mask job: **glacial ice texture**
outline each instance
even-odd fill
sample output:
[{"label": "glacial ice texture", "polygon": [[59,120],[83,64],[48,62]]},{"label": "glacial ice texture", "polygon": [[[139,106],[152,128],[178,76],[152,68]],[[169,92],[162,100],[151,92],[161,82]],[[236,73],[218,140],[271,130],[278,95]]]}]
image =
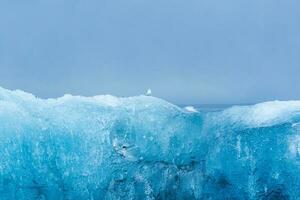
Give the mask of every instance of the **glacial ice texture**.
[{"label": "glacial ice texture", "polygon": [[81,200],[174,199],[209,199],[213,200],[228,199],[244,200],[269,199],[277,200],[284,199],[300,200],[300,101],[266,102],[251,106],[237,106],[217,112],[191,112],[154,97],[144,96],[125,98],[118,98],[111,96],[82,97],[67,95],[57,99],[40,99],[21,91],[10,91],[0,87],[0,200],[7,200],[53,200]]}]

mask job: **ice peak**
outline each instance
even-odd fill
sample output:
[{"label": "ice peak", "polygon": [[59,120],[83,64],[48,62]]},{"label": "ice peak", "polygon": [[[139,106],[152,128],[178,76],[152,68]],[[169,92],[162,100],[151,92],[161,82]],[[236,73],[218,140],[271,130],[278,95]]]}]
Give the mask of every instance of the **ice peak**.
[{"label": "ice peak", "polygon": [[198,112],[196,108],[192,106],[186,106],[185,109],[186,110],[189,112]]}]

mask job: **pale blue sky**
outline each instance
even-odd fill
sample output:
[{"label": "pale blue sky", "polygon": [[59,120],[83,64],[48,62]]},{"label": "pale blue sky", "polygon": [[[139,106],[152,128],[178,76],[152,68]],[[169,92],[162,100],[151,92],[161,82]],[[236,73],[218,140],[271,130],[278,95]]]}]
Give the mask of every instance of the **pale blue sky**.
[{"label": "pale blue sky", "polygon": [[120,96],[130,96],[144,93],[147,88],[152,88],[154,95],[176,103],[244,103],[278,99],[300,99],[300,86],[299,82],[300,70],[300,0],[294,0],[165,0],[0,0],[0,86],[11,89],[17,88],[31,92],[41,97],[56,97],[66,93],[86,95],[109,94]]}]

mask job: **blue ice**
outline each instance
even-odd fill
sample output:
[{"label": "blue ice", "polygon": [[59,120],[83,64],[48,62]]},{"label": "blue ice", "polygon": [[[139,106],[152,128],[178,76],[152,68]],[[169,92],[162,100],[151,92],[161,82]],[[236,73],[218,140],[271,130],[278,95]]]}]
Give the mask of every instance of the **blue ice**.
[{"label": "blue ice", "polygon": [[280,101],[266,102],[250,106],[235,106],[224,110],[211,112],[196,112],[190,109],[184,109],[158,98],[147,96],[120,98],[112,96],[102,96],[86,97],[66,95],[56,99],[42,99],[21,91],[12,91],[0,88],[0,200],[7,200],[42,200],[89,199],[93,200],[142,199],[208,199],[212,200],[229,199],[243,200],[270,199],[290,199],[295,200],[300,198],[300,101]]}]

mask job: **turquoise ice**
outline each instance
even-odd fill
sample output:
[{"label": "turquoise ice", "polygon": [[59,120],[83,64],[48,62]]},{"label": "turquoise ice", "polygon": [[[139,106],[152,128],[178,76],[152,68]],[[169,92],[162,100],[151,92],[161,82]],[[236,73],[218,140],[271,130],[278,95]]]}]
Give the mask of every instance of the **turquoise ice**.
[{"label": "turquoise ice", "polygon": [[56,99],[40,99],[30,94],[20,91],[12,91],[0,88],[0,199],[4,200],[21,199],[19,200],[50,199],[60,200],[67,199],[98,199],[102,200],[131,199],[254,199],[299,199],[300,195],[300,101],[281,101],[267,102],[249,106],[237,106],[214,112],[194,112],[176,106],[161,99],[149,96],[141,96],[125,98],[119,98],[111,96],[102,96],[86,97],[66,95]]}]

